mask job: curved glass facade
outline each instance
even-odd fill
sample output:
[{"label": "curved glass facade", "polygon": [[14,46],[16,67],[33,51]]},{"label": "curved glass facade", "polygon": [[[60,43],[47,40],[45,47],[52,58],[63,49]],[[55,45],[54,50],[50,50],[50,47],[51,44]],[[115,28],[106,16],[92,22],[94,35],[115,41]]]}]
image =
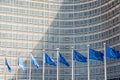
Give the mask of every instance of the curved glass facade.
[{"label": "curved glass facade", "polygon": [[[28,54],[32,52],[33,55],[37,60],[40,66],[37,70],[34,66],[32,66],[31,75],[31,80],[42,80],[42,50],[45,49],[49,56],[53,58],[56,62],[56,60],[57,55],[56,48],[60,48],[61,53],[63,54],[70,64],[71,64],[71,56],[72,52],[71,47],[74,46],[74,48],[80,52],[85,56],[87,56],[87,45],[90,44],[90,48],[103,51],[103,43],[107,44],[116,50],[119,51],[120,47],[120,0],[39,0],[0,0],[0,49],[1,47],[0,54],[0,79],[9,80],[28,80],[29,78],[29,74],[30,68],[29,61],[30,59]],[[90,60],[90,80],[104,80],[104,66],[103,62]],[[107,59],[107,78],[110,79],[119,80],[120,76],[120,60],[114,59]],[[75,67],[74,72],[75,79],[73,80],[87,80],[87,63],[74,62]],[[72,78],[71,77],[72,73],[71,71],[71,67],[67,67],[61,64],[59,64],[59,80],[71,80]],[[56,67],[54,67],[49,65],[45,65],[45,80],[56,80],[56,72],[57,74]],[[24,60],[25,65],[28,71],[24,72],[20,69],[18,69],[17,64],[17,57],[19,54],[23,61]],[[12,68],[12,72],[10,74],[7,70],[4,64],[4,57],[8,57],[7,58]]]}]

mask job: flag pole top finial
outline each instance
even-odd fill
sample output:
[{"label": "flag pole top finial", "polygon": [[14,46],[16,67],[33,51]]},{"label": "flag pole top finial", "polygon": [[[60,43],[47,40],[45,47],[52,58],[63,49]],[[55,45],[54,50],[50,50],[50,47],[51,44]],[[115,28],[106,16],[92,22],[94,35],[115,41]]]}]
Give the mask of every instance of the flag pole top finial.
[{"label": "flag pole top finial", "polygon": [[45,52],[45,49],[41,50],[44,52]]},{"label": "flag pole top finial", "polygon": [[88,47],[90,47],[89,43],[87,46]]},{"label": "flag pole top finial", "polygon": [[59,48],[56,48],[56,50],[59,50]]},{"label": "flag pole top finial", "polygon": [[106,43],[103,44],[106,45]]}]

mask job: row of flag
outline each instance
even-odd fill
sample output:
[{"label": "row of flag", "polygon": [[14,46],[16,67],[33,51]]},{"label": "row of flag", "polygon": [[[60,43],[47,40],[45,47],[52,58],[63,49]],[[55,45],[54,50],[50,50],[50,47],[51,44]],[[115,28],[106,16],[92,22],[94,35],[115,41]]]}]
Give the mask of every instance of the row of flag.
[{"label": "row of flag", "polygon": [[[90,49],[89,47],[89,59],[95,60],[104,61],[104,54],[102,52],[94,50],[95,49]],[[120,53],[112,48],[111,48],[108,46],[107,45],[105,49],[106,51],[106,57],[109,58],[115,58],[119,59],[120,57]],[[73,59],[74,61],[83,62],[87,62],[87,57],[83,56],[82,54],[75,50],[73,50]],[[50,56],[46,53],[45,52],[43,56],[44,64],[50,64],[48,65],[56,66],[56,62],[50,57],[48,57]],[[64,58],[60,52],[56,53],[58,54],[58,62],[59,62],[69,67],[70,65],[66,59]],[[35,66],[37,69],[39,66],[36,60],[31,53],[30,60],[31,64]],[[18,58],[18,65],[24,72],[26,69],[24,65],[23,62],[19,56]],[[7,58],[5,58],[5,65],[6,65],[9,72],[11,72],[12,69],[11,68],[8,62]]]}]

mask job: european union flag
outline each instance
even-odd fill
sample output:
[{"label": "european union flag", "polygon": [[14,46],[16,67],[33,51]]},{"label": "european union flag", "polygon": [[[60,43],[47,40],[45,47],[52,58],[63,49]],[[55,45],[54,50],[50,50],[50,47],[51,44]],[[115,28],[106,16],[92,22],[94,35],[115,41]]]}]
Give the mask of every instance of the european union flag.
[{"label": "european union flag", "polygon": [[66,60],[59,51],[58,53],[58,62],[59,62],[66,65],[66,66],[70,66],[68,62]]},{"label": "european union flag", "polygon": [[31,64],[35,65],[36,68],[40,67],[39,66],[37,62],[33,56],[31,55],[30,61],[31,59]]},{"label": "european union flag", "polygon": [[111,58],[120,58],[120,53],[119,52],[114,50],[115,49],[108,47],[110,46],[106,46],[106,57]]},{"label": "european union flag", "polygon": [[87,62],[87,58],[85,57],[81,54],[75,50],[73,52],[73,60],[81,62]]},{"label": "european union flag", "polygon": [[11,72],[12,69],[11,68],[6,58],[5,59],[5,65],[6,65],[9,72]]},{"label": "european union flag", "polygon": [[18,57],[18,66],[21,67],[24,72],[26,70],[24,65],[20,57]]},{"label": "european union flag", "polygon": [[89,49],[89,58],[93,60],[98,60],[103,61],[104,59],[104,54],[102,52],[91,49]]},{"label": "european union flag", "polygon": [[56,62],[51,58],[49,57],[47,53],[44,53],[44,63],[47,64],[51,65],[56,66]]}]

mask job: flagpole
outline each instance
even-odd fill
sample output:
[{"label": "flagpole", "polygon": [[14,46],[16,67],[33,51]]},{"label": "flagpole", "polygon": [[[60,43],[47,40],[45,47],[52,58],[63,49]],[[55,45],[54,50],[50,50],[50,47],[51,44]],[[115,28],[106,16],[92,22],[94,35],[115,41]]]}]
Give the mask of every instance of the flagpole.
[{"label": "flagpole", "polygon": [[88,49],[88,53],[87,51],[88,57],[88,80],[90,80],[90,65],[89,54],[89,49],[90,45],[89,44],[87,45]]},{"label": "flagpole", "polygon": [[[5,63],[6,53],[4,55],[4,66],[5,64],[4,71],[5,69],[4,74],[4,80],[6,80],[6,67]],[[3,49],[3,51],[4,51],[4,50]]]},{"label": "flagpole", "polygon": [[59,48],[57,48],[57,80],[59,80],[59,69],[58,60],[58,56]]},{"label": "flagpole", "polygon": [[74,80],[74,64],[73,57],[74,47],[72,45],[72,80]]},{"label": "flagpole", "polygon": [[[3,69],[5,69],[4,74],[4,80],[6,80],[6,67]],[[4,61],[5,61],[5,60],[4,59]]]},{"label": "flagpole", "polygon": [[31,80],[31,53],[29,54],[30,62],[30,67],[29,76],[29,80]]},{"label": "flagpole", "polygon": [[17,56],[17,69],[16,76],[16,80],[18,80],[18,71],[19,67],[18,62],[18,55],[21,53],[18,53]]},{"label": "flagpole", "polygon": [[44,80],[44,76],[45,70],[44,58],[44,54],[45,50],[43,48],[43,57],[42,55],[43,59],[43,80]]},{"label": "flagpole", "polygon": [[[4,67],[5,71],[4,72],[4,80],[6,80],[6,67]],[[5,53],[4,63],[5,65],[5,61],[6,55]]]},{"label": "flagpole", "polygon": [[106,43],[104,43],[104,72],[105,80],[107,80],[107,73],[106,60]]},{"label": "flagpole", "polygon": [[18,55],[17,57],[17,65],[16,76],[16,80],[18,80]]}]

